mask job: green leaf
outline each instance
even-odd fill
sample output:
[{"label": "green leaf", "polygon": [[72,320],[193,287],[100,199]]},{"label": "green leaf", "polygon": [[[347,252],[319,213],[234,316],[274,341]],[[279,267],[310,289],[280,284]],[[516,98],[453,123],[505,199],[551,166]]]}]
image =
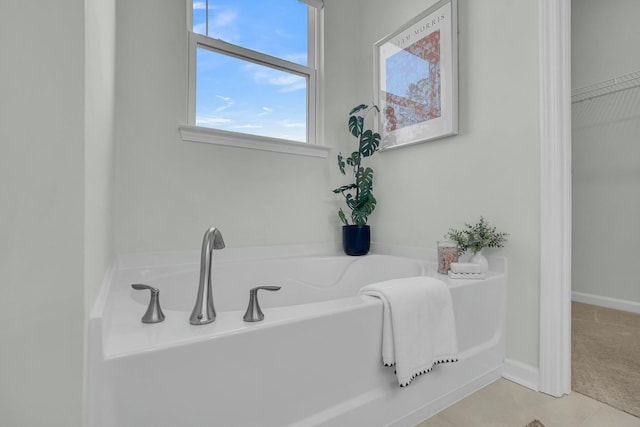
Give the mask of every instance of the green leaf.
[{"label": "green leaf", "polygon": [[373,187],[373,181],[374,171],[369,167],[361,168],[357,174],[356,179],[356,183],[361,193],[361,198],[363,193],[369,194]]},{"label": "green leaf", "polygon": [[345,163],[343,157],[341,153],[339,153],[337,159],[339,168],[342,174],[345,175]]},{"label": "green leaf", "polygon": [[357,187],[356,184],[347,184],[349,185],[344,185],[340,187],[333,190],[334,193],[342,193],[345,191],[356,188]]},{"label": "green leaf", "polygon": [[353,195],[349,193],[345,196],[345,200],[348,207],[353,210],[357,208],[357,202]]},{"label": "green leaf", "polygon": [[338,215],[340,219],[344,224],[344,225],[348,225],[348,222],[345,215],[343,210],[339,208]]},{"label": "green leaf", "polygon": [[367,220],[367,216],[362,214],[360,211],[354,210],[352,213],[352,219],[355,225],[366,225]]},{"label": "green leaf", "polygon": [[357,112],[367,108],[367,105],[363,104],[361,104],[353,108],[349,114],[350,115],[352,115]]},{"label": "green leaf", "polygon": [[356,166],[358,162],[359,153],[358,151],[354,151],[348,159],[347,157],[347,164],[351,166]]},{"label": "green leaf", "polygon": [[363,198],[359,207],[359,209],[366,213],[368,215],[372,213],[376,207],[377,201],[373,195],[372,193],[369,193],[367,198],[365,199]]},{"label": "green leaf", "polygon": [[360,225],[365,225],[367,221],[368,217],[374,210],[377,202],[375,198],[372,194],[369,194],[369,197],[365,199],[361,198],[360,202],[357,206],[353,208],[352,213],[352,219],[355,224]]},{"label": "green leaf", "polygon": [[357,116],[351,116],[348,122],[348,126],[350,131],[354,137],[359,137],[361,133],[364,121],[363,117]]},{"label": "green leaf", "polygon": [[360,139],[360,143],[359,150],[361,154],[365,157],[372,155],[377,149],[379,145],[380,141],[380,133],[374,133],[370,130],[366,130],[362,135]]},{"label": "green leaf", "polygon": [[366,204],[368,200],[372,197],[372,189],[371,185],[367,183],[367,184],[361,186],[360,189],[359,193],[360,205],[362,205]]},{"label": "green leaf", "polygon": [[508,233],[497,232],[496,227],[491,227],[485,219],[481,216],[479,222],[473,225],[466,223],[464,230],[449,229],[447,237],[458,243],[458,247],[459,255],[469,250],[475,253],[486,247],[503,247],[507,241]]},{"label": "green leaf", "polygon": [[355,224],[363,225],[366,224],[368,217],[374,210],[377,202],[372,193],[373,187],[373,169],[366,167],[368,168],[361,168],[357,175],[356,180],[359,191],[358,200],[352,199],[350,202],[349,206],[352,210],[352,219]]}]

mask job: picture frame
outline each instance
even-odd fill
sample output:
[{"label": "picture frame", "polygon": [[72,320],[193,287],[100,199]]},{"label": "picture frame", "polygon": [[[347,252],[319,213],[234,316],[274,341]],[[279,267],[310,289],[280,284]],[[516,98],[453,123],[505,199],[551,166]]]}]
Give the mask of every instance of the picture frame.
[{"label": "picture frame", "polygon": [[380,150],[382,151],[451,136],[458,134],[458,67],[457,36],[457,0],[441,0],[392,33],[374,44],[374,66],[375,102],[381,110],[377,117],[377,129],[381,136]]}]

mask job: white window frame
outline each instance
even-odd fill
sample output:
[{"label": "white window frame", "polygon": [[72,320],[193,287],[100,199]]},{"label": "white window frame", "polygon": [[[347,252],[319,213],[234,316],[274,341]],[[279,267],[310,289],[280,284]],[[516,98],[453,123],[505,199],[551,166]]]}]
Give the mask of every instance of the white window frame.
[{"label": "white window frame", "polygon": [[[326,158],[330,150],[329,147],[317,144],[318,101],[317,90],[317,65],[319,61],[318,37],[319,31],[319,9],[315,7],[308,7],[308,65],[304,66],[216,39],[192,32],[192,0],[187,0],[187,9],[189,36],[188,91],[187,125],[180,126],[180,132],[183,140],[254,149]],[[307,143],[302,142],[254,135],[211,128],[196,126],[196,64],[198,48],[204,48],[220,54],[226,55],[304,77],[307,81]]]}]

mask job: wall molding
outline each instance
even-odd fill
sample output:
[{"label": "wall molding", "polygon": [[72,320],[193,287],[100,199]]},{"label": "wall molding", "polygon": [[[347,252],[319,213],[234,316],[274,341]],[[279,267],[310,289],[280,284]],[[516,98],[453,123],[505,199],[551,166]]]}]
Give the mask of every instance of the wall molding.
[{"label": "wall molding", "polygon": [[539,370],[535,367],[512,359],[506,358],[504,361],[504,365],[502,377],[516,383],[535,391],[539,391]]},{"label": "wall molding", "polygon": [[640,314],[640,302],[631,301],[608,297],[574,291],[572,293],[572,301],[584,303],[598,306],[620,310]]},{"label": "wall molding", "polygon": [[539,391],[558,397],[571,392],[571,320],[570,316],[571,284],[571,119],[570,33],[571,5],[570,0],[539,0],[539,25],[540,127],[540,307]]}]

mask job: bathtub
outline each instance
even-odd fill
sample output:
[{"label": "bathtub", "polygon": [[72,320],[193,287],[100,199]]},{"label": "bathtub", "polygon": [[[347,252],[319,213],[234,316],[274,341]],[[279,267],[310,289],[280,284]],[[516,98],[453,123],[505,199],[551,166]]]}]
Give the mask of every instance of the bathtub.
[{"label": "bathtub", "polygon": [[[431,250],[374,246],[373,254],[362,257],[340,255],[327,245],[231,249],[214,252],[213,275],[216,322],[194,327],[188,320],[195,301],[199,274],[199,254],[160,254],[121,256],[106,279],[90,317],[88,331],[88,423],[90,427],[201,426],[413,426],[501,376],[505,349],[506,261],[501,258],[490,258],[491,271],[485,280],[455,280],[436,274],[435,253]],[[399,388],[392,368],[381,366],[382,303],[374,298],[356,295],[361,286],[376,281],[429,274],[448,283],[453,299],[460,359],[458,363],[439,365],[431,372],[415,379],[409,387]],[[144,283],[160,289],[160,302],[167,320],[156,324],[143,324],[140,320],[149,300],[149,292],[131,290],[131,283]],[[248,323],[241,320],[249,300],[249,288],[261,285],[279,285],[281,291],[258,293],[265,318],[262,322]]]}]

